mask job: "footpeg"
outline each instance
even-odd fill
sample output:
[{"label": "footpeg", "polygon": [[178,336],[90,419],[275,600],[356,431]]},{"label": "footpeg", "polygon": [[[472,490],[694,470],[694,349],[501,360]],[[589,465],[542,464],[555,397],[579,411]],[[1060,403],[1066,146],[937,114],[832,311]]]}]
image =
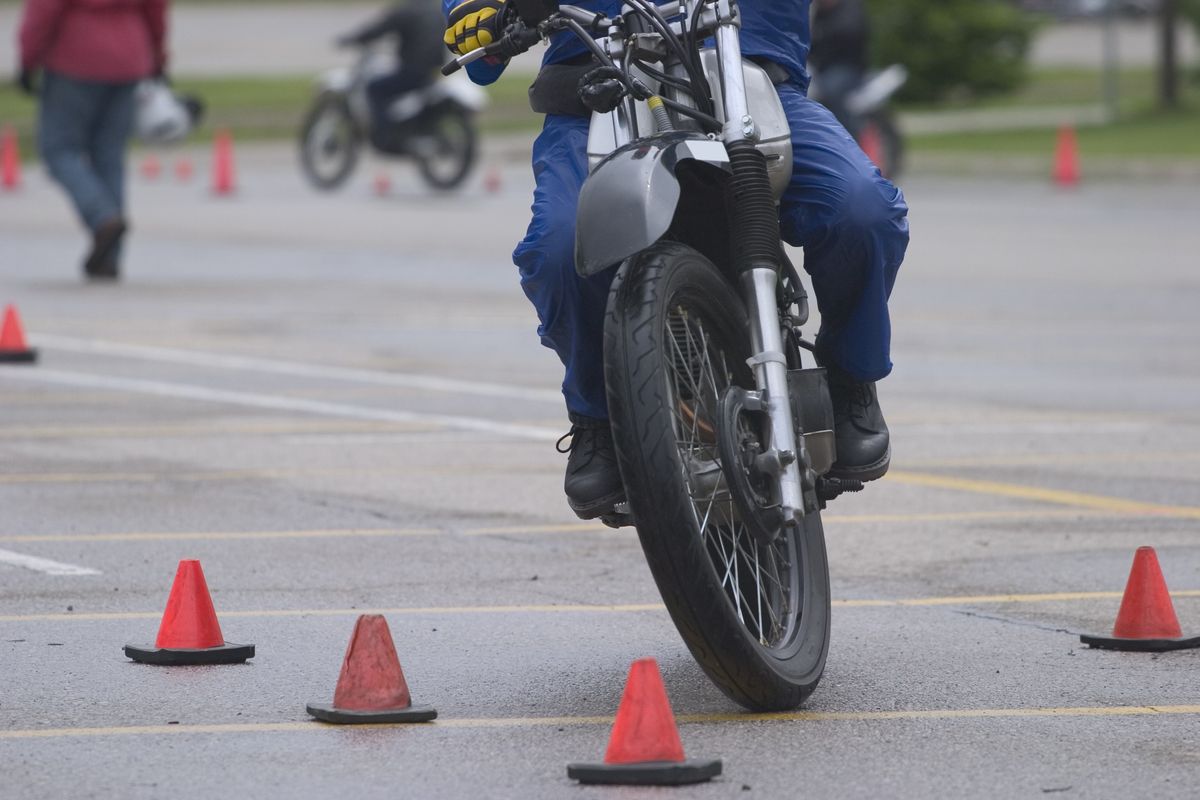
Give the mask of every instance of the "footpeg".
[{"label": "footpeg", "polygon": [[818,479],[816,487],[818,496],[822,503],[835,499],[842,494],[863,491],[864,483],[858,480],[827,477],[822,477]]},{"label": "footpeg", "polygon": [[615,505],[610,513],[603,514],[599,518],[602,523],[611,528],[618,529],[624,527],[630,527],[635,525],[629,504],[626,500]]}]

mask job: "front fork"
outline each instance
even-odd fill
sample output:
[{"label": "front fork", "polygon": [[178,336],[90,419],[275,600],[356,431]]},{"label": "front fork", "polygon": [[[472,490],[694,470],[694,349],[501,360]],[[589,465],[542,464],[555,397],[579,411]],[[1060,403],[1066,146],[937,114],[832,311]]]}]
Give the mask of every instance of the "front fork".
[{"label": "front fork", "polygon": [[758,268],[743,273],[741,279],[743,295],[749,311],[753,356],[748,360],[755,373],[756,384],[770,423],[769,446],[761,467],[775,476],[778,483],[780,508],[784,525],[798,521],[805,515],[804,484],[800,469],[810,463],[802,435],[798,436],[795,428],[787,375],[788,365],[783,342],[777,299],[778,273],[770,268]]},{"label": "front fork", "polygon": [[789,393],[787,369],[777,298],[780,264],[778,219],[763,157],[751,147],[759,132],[747,104],[739,36],[740,21],[726,10],[727,15],[717,29],[715,38],[722,69],[725,122],[722,137],[730,153],[734,176],[735,244],[741,253],[740,277],[743,296],[750,314],[753,356],[748,360],[754,371],[757,387],[770,422],[768,450],[759,457],[759,468],[776,478],[783,524],[796,524],[804,515],[806,509],[801,469],[809,463],[803,438],[796,435]]}]

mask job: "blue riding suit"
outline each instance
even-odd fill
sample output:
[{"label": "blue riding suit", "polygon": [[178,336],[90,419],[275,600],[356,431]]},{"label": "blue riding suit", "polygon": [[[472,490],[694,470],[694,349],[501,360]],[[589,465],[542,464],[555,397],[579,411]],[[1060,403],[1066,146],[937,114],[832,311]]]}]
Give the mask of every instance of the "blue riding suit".
[{"label": "blue riding suit", "polygon": [[[888,300],[909,240],[906,203],[900,190],[883,177],[828,109],[806,97],[808,81],[805,63],[809,47],[809,0],[740,0],[742,54],[770,59],[786,69],[791,80],[776,86],[791,128],[794,173],[780,203],[781,235],[788,244],[805,248],[804,266],[810,277],[822,320],[816,343],[823,364],[838,366],[859,381],[879,380],[891,372]],[[536,181],[530,226],[513,254],[523,289],[539,314],[541,343],[557,352],[566,369],[562,388],[569,412],[604,420],[608,417],[603,372],[603,323],[608,292],[615,270],[581,279],[574,268],[574,232],[578,195],[588,172],[586,149],[589,121],[582,117],[548,114],[531,152]],[[584,53],[586,48],[571,34],[556,34],[542,63],[557,63]],[[487,85],[498,78],[504,67],[476,61],[467,68],[473,81]],[[584,1],[575,4],[611,16],[619,11],[620,0]],[[458,0],[443,0],[447,13]]]}]

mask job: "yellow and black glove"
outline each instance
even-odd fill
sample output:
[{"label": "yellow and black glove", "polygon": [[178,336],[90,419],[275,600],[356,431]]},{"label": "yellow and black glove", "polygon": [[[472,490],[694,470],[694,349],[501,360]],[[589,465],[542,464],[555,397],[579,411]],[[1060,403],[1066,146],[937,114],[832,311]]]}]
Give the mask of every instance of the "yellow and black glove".
[{"label": "yellow and black glove", "polygon": [[444,35],[444,42],[454,54],[463,55],[480,47],[487,46],[502,37],[507,8],[505,0],[466,0],[451,10],[447,18],[448,26]]}]

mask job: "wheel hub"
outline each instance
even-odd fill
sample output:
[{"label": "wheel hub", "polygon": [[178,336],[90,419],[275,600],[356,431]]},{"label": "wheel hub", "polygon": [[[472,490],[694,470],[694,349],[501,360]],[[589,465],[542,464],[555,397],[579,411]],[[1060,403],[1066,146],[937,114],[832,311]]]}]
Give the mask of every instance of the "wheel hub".
[{"label": "wheel hub", "polygon": [[778,463],[777,454],[763,446],[763,434],[770,424],[759,395],[735,385],[725,387],[719,400],[716,436],[722,470],[737,514],[753,538],[762,545],[770,545],[780,536],[784,522],[782,510],[776,498],[775,479]]}]

